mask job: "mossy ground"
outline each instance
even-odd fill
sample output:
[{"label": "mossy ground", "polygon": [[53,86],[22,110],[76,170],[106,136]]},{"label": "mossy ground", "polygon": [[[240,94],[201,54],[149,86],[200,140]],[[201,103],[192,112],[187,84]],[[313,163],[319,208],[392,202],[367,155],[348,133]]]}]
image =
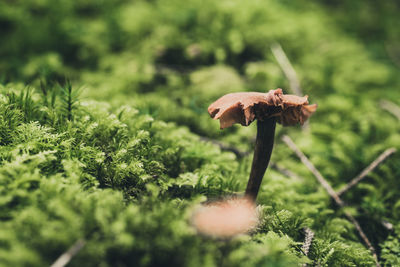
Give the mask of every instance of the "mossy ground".
[{"label": "mossy ground", "polygon": [[[400,149],[400,124],[396,117],[381,108],[380,99],[400,103],[399,49],[398,4],[394,0],[378,4],[373,1],[269,1],[214,1],[208,0],[130,1],[126,0],[110,1],[30,0],[0,2],[0,37],[0,69],[2,84],[0,92],[0,266],[48,266],[79,239],[86,239],[86,246],[70,261],[71,266],[297,266],[302,263],[331,266],[371,266],[375,264],[371,254],[361,241],[355,229],[306,168],[280,138],[288,133],[335,189],[339,189],[360,172],[383,151],[390,147]],[[217,140],[246,152],[251,151],[255,134],[255,125],[219,130],[218,122],[211,120],[205,108],[224,93],[240,91],[265,91],[279,87],[290,88],[269,47],[276,42],[280,43],[296,69],[304,92],[319,106],[307,129],[278,127],[272,163],[297,175],[289,177],[272,167],[267,170],[258,199],[262,221],[255,232],[226,241],[199,236],[190,224],[191,211],[201,202],[242,193],[246,185],[251,162],[251,153],[241,158],[206,140]],[[399,153],[395,153],[359,184],[344,195],[343,199],[348,205],[345,209],[357,218],[378,252],[381,264],[388,266],[400,266],[400,182]],[[301,250],[305,226],[316,233],[307,257]],[[382,221],[393,223],[391,232],[382,225]]]}]

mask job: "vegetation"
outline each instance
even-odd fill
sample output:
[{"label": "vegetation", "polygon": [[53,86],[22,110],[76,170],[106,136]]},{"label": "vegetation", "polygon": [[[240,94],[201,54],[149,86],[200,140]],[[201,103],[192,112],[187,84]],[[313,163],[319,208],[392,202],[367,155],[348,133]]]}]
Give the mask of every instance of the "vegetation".
[{"label": "vegetation", "polygon": [[[0,1],[0,38],[0,79],[0,266],[37,266],[50,265],[78,240],[85,240],[85,246],[71,259],[70,266],[297,266],[302,263],[327,266],[375,266],[372,255],[360,239],[354,226],[343,214],[348,212],[357,218],[378,253],[380,264],[387,266],[400,266],[400,183],[399,152],[393,155],[341,198],[349,205],[342,209],[337,207],[308,170],[280,139],[287,133],[335,189],[340,189],[388,147],[400,148],[400,124],[397,118],[380,107],[380,100],[390,100],[400,105],[399,48],[398,3],[394,0],[384,2],[327,0],[323,1],[249,1],[173,0],[166,1],[92,0]],[[298,73],[304,93],[319,106],[308,127],[277,128],[275,147],[271,162],[296,174],[288,176],[273,168],[268,169],[258,196],[261,224],[252,234],[223,240],[198,235],[190,222],[192,211],[204,201],[243,193],[248,178],[252,155],[240,157],[207,140],[214,140],[242,151],[251,151],[256,126],[234,127],[220,131],[218,124],[207,115],[207,106],[225,93],[241,91],[265,91],[280,87],[286,89],[290,86],[269,48],[275,43],[280,43]],[[302,251],[305,226],[315,233],[308,256]],[[383,226],[383,222],[392,223],[393,231]]]}]

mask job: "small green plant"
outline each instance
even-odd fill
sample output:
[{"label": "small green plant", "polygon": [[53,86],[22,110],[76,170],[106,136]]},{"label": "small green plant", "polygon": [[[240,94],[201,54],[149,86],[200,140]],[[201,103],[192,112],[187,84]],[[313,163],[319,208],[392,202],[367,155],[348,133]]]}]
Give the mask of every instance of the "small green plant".
[{"label": "small green plant", "polygon": [[73,111],[76,107],[78,100],[79,94],[79,90],[73,89],[70,81],[68,79],[65,84],[62,86],[60,86],[61,98],[62,110],[63,108],[65,115],[64,115],[70,122],[73,118]]}]

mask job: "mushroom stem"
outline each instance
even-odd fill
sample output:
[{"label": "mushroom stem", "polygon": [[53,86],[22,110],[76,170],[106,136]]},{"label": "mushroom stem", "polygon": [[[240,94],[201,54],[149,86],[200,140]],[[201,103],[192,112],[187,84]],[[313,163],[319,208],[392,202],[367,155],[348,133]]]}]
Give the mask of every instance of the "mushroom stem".
[{"label": "mushroom stem", "polygon": [[264,175],[269,163],[272,152],[274,141],[275,128],[276,124],[276,119],[274,116],[263,121],[259,120],[257,122],[257,134],[253,159],[251,171],[245,194],[248,197],[254,200],[256,200],[261,183]]}]

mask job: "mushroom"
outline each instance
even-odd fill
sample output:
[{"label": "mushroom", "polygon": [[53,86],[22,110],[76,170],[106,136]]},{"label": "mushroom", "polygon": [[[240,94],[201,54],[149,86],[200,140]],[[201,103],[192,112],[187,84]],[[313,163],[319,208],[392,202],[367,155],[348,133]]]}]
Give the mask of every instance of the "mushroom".
[{"label": "mushroom", "polygon": [[220,119],[220,128],[223,129],[231,126],[236,123],[247,126],[257,118],[257,133],[253,161],[250,175],[245,194],[245,196],[255,200],[258,194],[262,179],[268,166],[273,146],[276,121],[284,126],[291,126],[298,123],[303,124],[316,110],[317,104],[308,105],[308,96],[301,97],[293,95],[286,95],[282,93],[282,89],[279,88],[275,90],[271,90],[267,93],[253,92],[232,93],[223,96],[209,106],[208,111],[212,119]]},{"label": "mushroom", "polygon": [[221,201],[213,202],[201,206],[195,210],[192,219],[192,223],[199,233],[206,235],[225,239],[233,237],[237,235],[244,234],[250,231],[256,227],[258,223],[258,215],[255,204],[251,199],[243,198],[234,198]]}]

